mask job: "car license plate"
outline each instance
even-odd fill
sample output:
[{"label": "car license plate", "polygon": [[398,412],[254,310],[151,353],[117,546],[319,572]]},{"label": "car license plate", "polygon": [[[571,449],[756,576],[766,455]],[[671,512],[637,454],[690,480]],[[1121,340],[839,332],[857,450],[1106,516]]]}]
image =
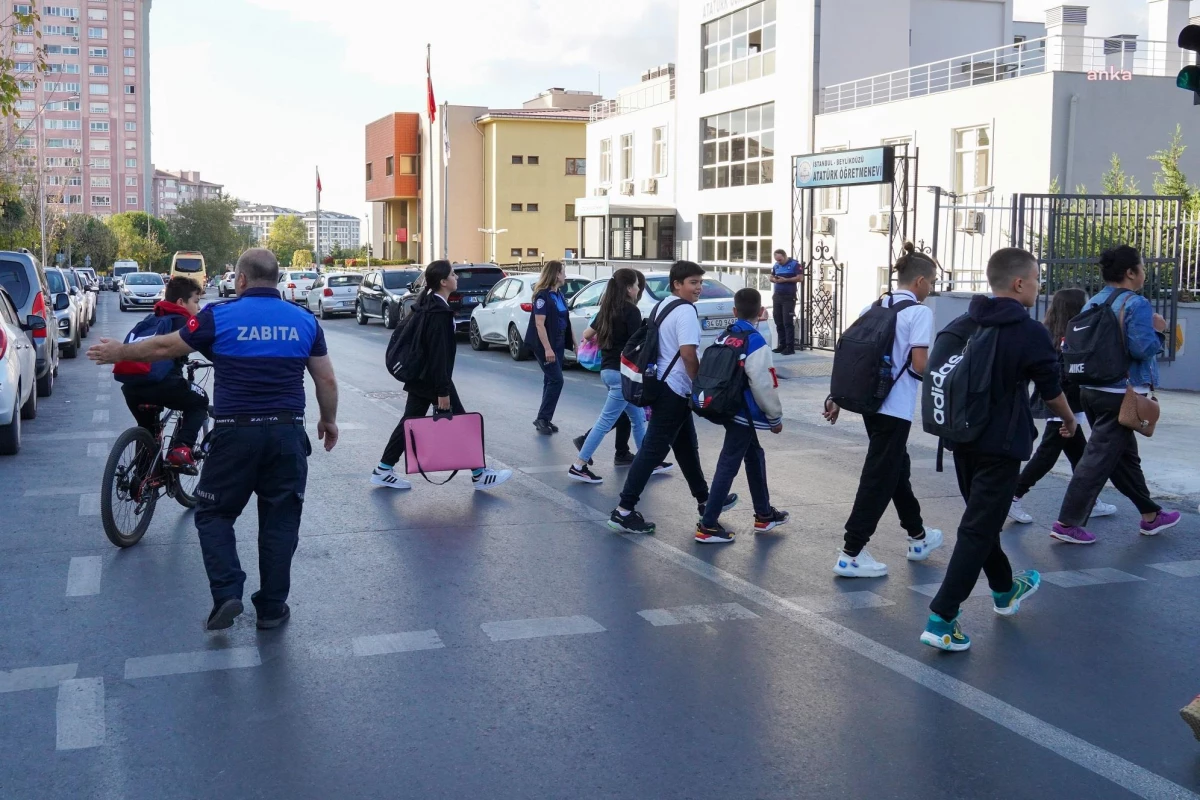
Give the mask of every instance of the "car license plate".
[{"label": "car license plate", "polygon": [[470,296],[464,297],[464,303],[467,305],[473,305],[478,303],[479,299],[476,297]]},{"label": "car license plate", "polygon": [[706,318],[703,322],[703,328],[706,330],[723,330],[735,323],[735,317],[723,317],[721,318]]}]

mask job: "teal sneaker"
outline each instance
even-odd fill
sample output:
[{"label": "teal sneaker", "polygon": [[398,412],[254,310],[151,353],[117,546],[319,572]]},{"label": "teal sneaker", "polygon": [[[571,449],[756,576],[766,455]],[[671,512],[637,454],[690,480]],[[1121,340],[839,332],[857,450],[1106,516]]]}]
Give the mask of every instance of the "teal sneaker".
[{"label": "teal sneaker", "polygon": [[1019,609],[1021,601],[1036,592],[1040,586],[1040,574],[1035,570],[1025,570],[1015,574],[1013,580],[1013,586],[1010,591],[1003,593],[992,592],[994,603],[994,611],[998,614],[1008,616],[1016,614]]},{"label": "teal sneaker", "polygon": [[936,648],[954,652],[967,650],[970,646],[970,638],[962,632],[959,620],[961,616],[961,611],[952,622],[947,622],[937,614],[930,614],[925,630],[920,638],[921,642]]}]

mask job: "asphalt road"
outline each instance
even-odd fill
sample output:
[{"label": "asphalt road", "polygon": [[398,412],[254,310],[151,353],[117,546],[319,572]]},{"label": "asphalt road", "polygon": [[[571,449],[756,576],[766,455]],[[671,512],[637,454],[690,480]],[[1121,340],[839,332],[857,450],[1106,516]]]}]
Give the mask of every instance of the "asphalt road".
[{"label": "asphalt road", "polygon": [[[602,486],[572,484],[564,473],[575,452],[569,439],[592,424],[604,394],[596,375],[569,370],[554,437],[538,437],[531,424],[541,393],[538,367],[460,345],[455,379],[466,407],[486,414],[488,457],[518,471],[513,481],[491,493],[473,492],[467,477],[402,493],[368,486],[367,477],[403,407],[403,394],[381,365],[387,330],[346,319],[324,323],[341,386],[340,445],[313,453],[301,541],[294,563],[291,623],[278,631],[256,632],[251,613],[222,635],[201,629],[211,604],[190,514],[164,498],[142,543],[123,552],[107,544],[98,514],[101,469],[111,441],[132,422],[109,373],[82,358],[63,362],[55,396],[40,403],[21,454],[0,463],[0,798],[1005,798],[1194,797],[1200,790],[1200,748],[1176,714],[1200,689],[1196,587],[1200,584],[1200,520],[1189,506],[1179,527],[1155,539],[1138,536],[1136,511],[1109,488],[1120,513],[1093,525],[1101,541],[1088,549],[1053,543],[1047,534],[1065,483],[1050,476],[1025,501],[1039,521],[1003,534],[1015,566],[1042,570],[1046,584],[1012,619],[994,615],[986,596],[968,600],[963,618],[974,647],[964,655],[936,652],[918,643],[931,593],[944,573],[962,504],[950,474],[935,474],[923,453],[913,478],[928,524],[946,529],[947,547],[922,564],[906,562],[904,536],[890,510],[870,550],[892,569],[887,579],[847,581],[831,574],[866,440],[859,423],[822,428],[798,409],[767,446],[773,503],[793,513],[791,525],[755,538],[746,504],[723,518],[742,537],[731,546],[694,544],[695,506],[680,475],[654,478],[640,508],[659,525],[657,537],[618,537],[601,525],[619,494],[624,470],[612,468],[610,439],[596,458]],[[136,322],[105,292],[93,335],[122,335]],[[239,525],[249,593],[257,586],[253,506]],[[702,456],[710,474],[719,449],[719,428],[700,421]]]}]

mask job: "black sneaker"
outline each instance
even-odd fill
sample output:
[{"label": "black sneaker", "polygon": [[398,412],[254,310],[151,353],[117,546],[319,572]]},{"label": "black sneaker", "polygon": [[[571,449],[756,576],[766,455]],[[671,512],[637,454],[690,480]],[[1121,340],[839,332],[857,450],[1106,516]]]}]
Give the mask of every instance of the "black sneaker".
[{"label": "black sneaker", "polygon": [[[726,513],[736,507],[739,499],[737,493],[730,493],[726,499],[725,503],[722,508],[722,513]],[[698,512],[701,518],[705,515],[706,503],[698,503]]]},{"label": "black sneaker", "polygon": [[755,519],[754,528],[756,533],[760,533],[770,531],[787,523],[790,519],[790,514],[785,511],[781,511],[772,507],[769,514],[762,516],[755,514]]},{"label": "black sneaker", "polygon": [[[572,442],[576,448],[577,452],[581,451],[586,441],[587,434],[573,438]],[[595,464],[593,459],[588,459],[587,466],[591,466]]]},{"label": "black sneaker", "polygon": [[633,453],[628,451],[617,452],[614,457],[614,466],[628,466],[632,464],[635,458]]},{"label": "black sneaker", "polygon": [[718,523],[718,524],[711,528],[705,527],[702,523],[698,523],[695,532],[695,540],[699,543],[730,543],[734,541],[735,537],[735,533],[726,529]]},{"label": "black sneaker", "polygon": [[551,429],[552,433],[557,433],[559,432],[559,428],[551,422],[548,423]]},{"label": "black sneaker", "polygon": [[593,473],[586,464],[583,468],[578,468],[573,465],[568,470],[569,477],[573,480],[584,483],[593,484],[599,484],[603,482],[603,478]]},{"label": "black sneaker", "polygon": [[538,433],[542,435],[552,435],[554,431],[553,427],[545,420],[538,419],[533,422],[533,424]]},{"label": "black sneaker", "polygon": [[665,474],[673,470],[674,466],[671,462],[663,462],[655,468],[652,472],[653,475],[658,475]]},{"label": "black sneaker", "polygon": [[781,347],[777,347],[772,349],[772,352],[776,354],[781,354],[785,348]]},{"label": "black sneaker", "polygon": [[280,627],[288,621],[290,617],[290,606],[286,603],[284,603],[283,613],[277,617],[267,618],[259,617],[256,622],[256,626],[258,630],[270,630]]},{"label": "black sneaker", "polygon": [[235,598],[228,598],[215,604],[206,622],[206,630],[212,631],[227,629],[232,626],[235,619],[243,613],[244,608],[242,600]]},{"label": "black sneaker", "polygon": [[623,516],[614,508],[607,523],[612,530],[622,533],[653,534],[656,526],[652,523],[647,523],[639,512],[633,510],[627,515]]}]

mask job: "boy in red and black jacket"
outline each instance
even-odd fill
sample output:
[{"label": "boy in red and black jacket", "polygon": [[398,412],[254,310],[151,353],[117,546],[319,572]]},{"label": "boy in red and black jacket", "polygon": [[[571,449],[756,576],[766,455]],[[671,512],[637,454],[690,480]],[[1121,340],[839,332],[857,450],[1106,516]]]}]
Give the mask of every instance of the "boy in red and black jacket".
[{"label": "boy in red and black jacket", "polygon": [[[183,367],[187,360],[186,356],[175,361],[166,377],[155,383],[123,384],[122,391],[126,402],[138,425],[152,431],[158,420],[158,414],[138,409],[142,405],[151,405],[180,411],[182,416],[176,429],[166,460],[170,465],[184,469],[196,467],[192,450],[208,412],[209,400],[203,389],[188,382],[183,375]],[[155,304],[154,316],[172,318],[172,332],[182,329],[199,310],[203,290],[189,277],[177,276],[167,282],[163,300]]]}]

